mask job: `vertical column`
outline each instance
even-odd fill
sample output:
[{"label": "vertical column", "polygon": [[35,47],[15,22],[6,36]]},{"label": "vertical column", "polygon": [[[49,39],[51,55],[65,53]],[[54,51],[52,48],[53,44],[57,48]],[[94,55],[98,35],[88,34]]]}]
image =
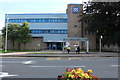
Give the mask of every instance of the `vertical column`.
[{"label": "vertical column", "polygon": [[63,41],[63,54],[64,52],[64,39]]},{"label": "vertical column", "polygon": [[101,46],[102,42],[101,44],[102,37],[103,38],[101,34],[100,39],[100,48],[99,52],[101,53],[101,48],[102,50]]},{"label": "vertical column", "polygon": [[87,45],[87,54],[89,51],[89,41],[86,41]]},{"label": "vertical column", "polygon": [[7,39],[8,34],[7,36],[8,32],[8,27],[9,19],[8,17],[5,25],[6,25],[6,33],[5,44],[5,52],[7,52],[7,42],[8,44]]}]

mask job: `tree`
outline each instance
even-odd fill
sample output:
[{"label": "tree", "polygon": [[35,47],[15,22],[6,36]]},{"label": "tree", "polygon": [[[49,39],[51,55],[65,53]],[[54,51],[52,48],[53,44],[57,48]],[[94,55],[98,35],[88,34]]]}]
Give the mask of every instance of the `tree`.
[{"label": "tree", "polygon": [[[18,24],[13,23],[9,23],[7,27],[8,29],[7,34],[8,40],[11,40],[12,42],[13,49],[15,49],[15,41],[16,41],[18,37],[18,33],[20,28],[20,25]],[[4,39],[5,38],[6,32],[6,27],[4,27],[2,31],[3,35]]]},{"label": "tree", "polygon": [[20,49],[20,43],[23,43],[24,45],[24,49],[26,49],[25,46],[25,44],[31,41],[31,37],[30,33],[29,26],[28,22],[23,22],[23,23],[20,28],[18,37],[17,41],[19,44],[18,48],[19,47]]},{"label": "tree", "polygon": [[103,43],[106,44],[110,45],[111,44],[117,44],[120,48],[120,36],[117,34],[120,34],[120,2],[90,2],[92,3],[87,3],[89,4],[85,5],[84,17],[83,20],[86,20],[88,22],[89,26],[88,30],[91,30],[95,32],[97,36],[98,39],[101,35],[105,38],[103,38]]},{"label": "tree", "polygon": [[[14,23],[9,23],[7,27],[8,29],[7,34],[8,32],[8,37],[7,35],[8,39],[8,40],[12,41],[13,47],[14,50],[15,48],[15,41],[18,42],[19,46],[18,44],[18,49],[20,49],[20,44],[23,43],[24,45],[24,50],[25,48],[25,44],[29,42],[31,39],[30,31],[29,28],[29,24],[26,22],[25,22],[21,25]],[[4,27],[2,31],[3,35],[4,39],[5,38],[6,32],[6,27]]]},{"label": "tree", "polygon": [[2,41],[2,35],[0,31],[0,49],[2,49],[3,41],[2,43],[3,39]]}]

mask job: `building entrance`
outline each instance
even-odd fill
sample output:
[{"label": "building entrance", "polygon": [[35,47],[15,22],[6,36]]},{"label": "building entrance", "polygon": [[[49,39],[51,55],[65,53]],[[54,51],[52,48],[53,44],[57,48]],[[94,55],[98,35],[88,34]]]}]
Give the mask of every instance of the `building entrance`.
[{"label": "building entrance", "polygon": [[50,50],[62,50],[63,43],[59,42],[50,42],[48,43],[47,44],[47,49]]}]

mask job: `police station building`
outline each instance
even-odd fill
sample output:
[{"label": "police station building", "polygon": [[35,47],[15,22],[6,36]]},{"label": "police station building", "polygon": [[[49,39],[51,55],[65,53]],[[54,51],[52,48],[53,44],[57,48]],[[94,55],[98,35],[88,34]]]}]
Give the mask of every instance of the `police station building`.
[{"label": "police station building", "polygon": [[[68,4],[68,8],[66,9],[66,13],[44,13],[46,14],[40,13],[22,14],[7,14],[5,15],[6,21],[8,17],[9,18],[8,22],[11,23],[16,23],[21,24],[25,21],[27,21],[29,23],[30,29],[30,33],[32,36],[32,41],[26,44],[26,49],[29,50],[63,50],[63,46],[68,46],[74,47],[71,45],[80,45],[81,50],[82,49],[86,49],[86,47],[89,47],[89,49],[96,49],[96,41],[95,34],[93,32],[89,32],[85,29],[89,26],[86,23],[78,20],[82,19],[83,12],[83,8],[82,4]],[[9,40],[8,43],[8,49],[13,49],[12,44]],[[24,49],[23,44],[21,44],[20,49]],[[18,45],[16,42],[16,50]],[[90,42],[89,43],[88,42],[86,46],[86,41]]]}]

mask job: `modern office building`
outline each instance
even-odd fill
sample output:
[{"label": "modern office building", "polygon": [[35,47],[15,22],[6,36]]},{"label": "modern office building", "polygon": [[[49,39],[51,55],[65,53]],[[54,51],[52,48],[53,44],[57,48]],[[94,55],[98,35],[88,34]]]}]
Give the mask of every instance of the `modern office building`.
[{"label": "modern office building", "polygon": [[[46,49],[51,50],[61,50],[63,49],[63,45],[66,45],[67,43],[68,42],[64,43],[63,44],[64,40],[65,39],[69,38],[73,39],[72,38],[77,40],[78,39],[80,40],[78,44],[75,42],[73,43],[74,45],[80,45],[81,49],[86,49],[86,43],[82,40],[80,39],[87,39],[89,42],[89,48],[92,49],[96,49],[96,43],[95,34],[91,32],[89,32],[85,29],[89,26],[84,22],[82,22],[78,20],[82,19],[83,12],[83,8],[82,4],[69,4],[67,9],[66,12],[67,13],[48,13],[42,14],[36,13],[28,14],[7,14],[5,15],[6,21],[8,17],[9,19],[9,23],[16,23],[21,24],[25,21],[27,21],[29,23],[30,27],[30,33],[32,36],[32,42],[26,44],[26,49],[29,49],[34,50],[32,49],[38,50],[42,50]],[[8,49],[12,49],[13,48],[11,43],[9,40],[8,45]],[[16,42],[16,50],[18,45]],[[22,44],[20,48],[23,49]],[[71,44],[72,44],[72,43],[68,43]]]},{"label": "modern office building", "polygon": [[[27,21],[29,23],[30,27],[30,32],[32,36],[34,41],[31,42],[33,43],[28,43],[26,48],[31,49],[35,49],[39,50],[44,49],[56,50],[60,50],[62,49],[62,45],[63,39],[67,37],[67,15],[65,13],[59,14],[61,13],[52,13],[54,14],[50,13],[51,14],[47,13],[49,14],[6,14],[6,18],[9,18],[9,23],[17,23],[21,24],[25,21]],[[12,47],[11,48],[12,50]]]}]

